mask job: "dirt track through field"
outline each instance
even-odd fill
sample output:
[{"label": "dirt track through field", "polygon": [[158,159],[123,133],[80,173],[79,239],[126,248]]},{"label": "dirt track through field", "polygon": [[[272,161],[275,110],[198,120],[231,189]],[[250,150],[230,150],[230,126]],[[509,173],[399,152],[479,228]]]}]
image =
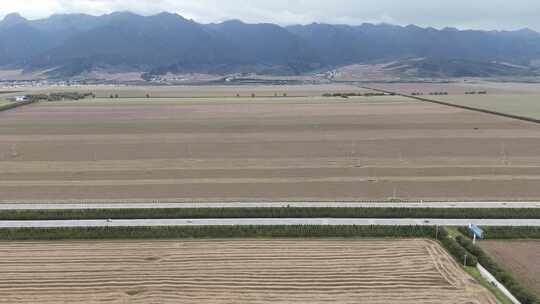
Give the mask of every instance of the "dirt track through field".
[{"label": "dirt track through field", "polygon": [[412,303],[496,303],[490,294],[468,276],[437,243],[425,240],[378,241],[374,240],[353,241],[337,240],[207,240],[201,241],[127,241],[29,242],[0,243],[0,303],[198,303]]},{"label": "dirt track through field", "polygon": [[310,201],[386,200],[390,198],[436,200],[540,200],[540,128],[536,125],[453,108],[412,101],[399,96],[344,98],[282,99],[278,102],[253,100],[249,102],[232,98],[218,102],[200,99],[186,103],[179,100],[134,102],[118,100],[109,102],[97,101],[40,103],[0,114],[0,200],[9,201],[39,200],[91,200],[170,199],[180,201]]}]

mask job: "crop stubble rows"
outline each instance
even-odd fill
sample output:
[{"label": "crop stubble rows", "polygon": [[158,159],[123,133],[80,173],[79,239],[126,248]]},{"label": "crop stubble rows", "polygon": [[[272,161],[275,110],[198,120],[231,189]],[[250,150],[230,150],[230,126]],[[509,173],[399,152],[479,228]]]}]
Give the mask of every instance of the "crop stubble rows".
[{"label": "crop stubble rows", "polygon": [[285,99],[275,103],[237,102],[232,99],[222,103],[204,101],[153,103],[152,98],[146,103],[117,102],[47,103],[28,106],[0,114],[0,200],[100,200],[161,199],[221,201],[240,200],[356,200],[387,199],[395,196],[406,199],[460,200],[491,199],[540,199],[540,130],[537,125],[441,106],[392,97],[355,98],[348,101],[332,99],[316,101]]},{"label": "crop stubble rows", "polygon": [[39,303],[57,303],[63,301],[71,303],[259,303],[398,303],[495,303],[489,294],[462,271],[447,253],[435,241],[417,240],[390,241],[292,240],[129,241],[43,242],[22,242],[0,243],[0,252],[3,258],[0,262],[0,303],[30,303],[39,298]]}]

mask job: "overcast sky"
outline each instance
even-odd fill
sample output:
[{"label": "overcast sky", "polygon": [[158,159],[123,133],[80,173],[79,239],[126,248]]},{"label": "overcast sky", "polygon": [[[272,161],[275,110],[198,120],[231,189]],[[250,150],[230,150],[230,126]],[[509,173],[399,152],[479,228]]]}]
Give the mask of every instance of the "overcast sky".
[{"label": "overcast sky", "polygon": [[97,15],[118,11],[132,11],[139,14],[148,15],[164,11],[174,12],[203,23],[224,21],[230,19],[240,19],[247,22],[270,22],[284,25],[295,24],[305,24],[315,22],[357,24],[368,22],[378,23],[383,22],[402,25],[415,24],[422,26],[432,26],[437,28],[448,27],[483,29],[518,29],[526,27],[540,31],[540,0],[534,0],[0,0],[0,18],[11,12],[19,12],[24,16],[31,19],[46,17],[55,13],[85,13]]}]

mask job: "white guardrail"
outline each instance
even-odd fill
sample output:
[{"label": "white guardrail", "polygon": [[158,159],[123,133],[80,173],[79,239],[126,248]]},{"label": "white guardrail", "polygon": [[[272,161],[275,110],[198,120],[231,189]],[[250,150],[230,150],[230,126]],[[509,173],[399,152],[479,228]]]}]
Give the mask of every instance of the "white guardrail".
[{"label": "white guardrail", "polygon": [[497,288],[515,304],[521,304],[521,302],[514,297],[510,291],[509,291],[499,282],[497,280],[491,273],[478,263],[477,265],[477,269],[478,269],[482,277],[488,281],[491,284]]}]

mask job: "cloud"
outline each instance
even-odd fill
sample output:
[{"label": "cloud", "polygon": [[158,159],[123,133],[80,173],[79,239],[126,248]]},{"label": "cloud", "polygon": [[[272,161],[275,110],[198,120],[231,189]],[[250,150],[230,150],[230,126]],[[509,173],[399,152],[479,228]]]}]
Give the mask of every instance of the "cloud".
[{"label": "cloud", "polygon": [[126,10],[145,15],[149,15],[164,11],[175,12],[200,22],[216,22],[232,19],[239,19],[249,22],[269,22],[283,24],[304,24],[314,22],[357,24],[365,22],[384,22],[404,25],[415,24],[423,26],[492,29],[516,29],[526,27],[540,30],[540,1],[532,0],[406,0],[270,0],[97,0],[0,0],[0,17],[8,13],[16,11],[31,19],[46,17],[55,13],[86,13],[96,15]]}]

